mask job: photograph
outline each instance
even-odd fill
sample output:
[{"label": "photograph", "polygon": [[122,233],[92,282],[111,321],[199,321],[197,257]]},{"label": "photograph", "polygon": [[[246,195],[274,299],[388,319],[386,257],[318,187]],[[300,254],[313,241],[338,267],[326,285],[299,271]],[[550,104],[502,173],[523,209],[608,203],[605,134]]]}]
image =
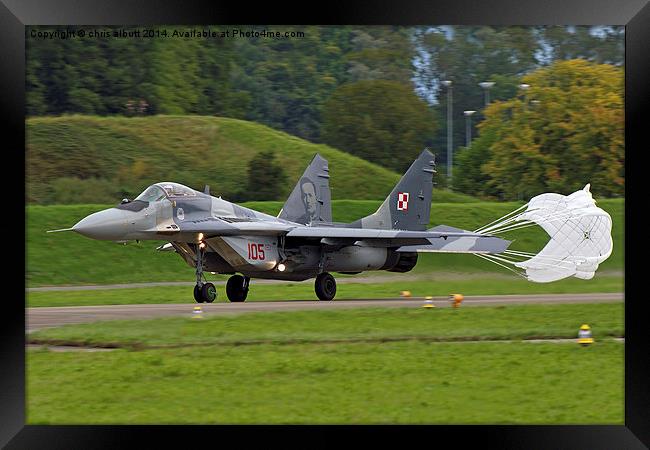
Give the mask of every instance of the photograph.
[{"label": "photograph", "polygon": [[126,424],[624,424],[624,202],[625,198],[624,89],[625,26],[342,26],[30,26],[26,28],[26,423],[35,425]]},{"label": "photograph", "polygon": [[[353,440],[367,444],[445,443],[500,448],[646,448],[650,446],[647,335],[634,259],[643,219],[633,197],[644,190],[638,186],[650,68],[647,51],[650,10],[646,0],[519,2],[425,2],[323,5],[310,14],[280,5],[244,5],[215,2],[98,2],[1,0],[2,120],[7,125],[5,186],[22,186],[25,205],[5,201],[6,267],[18,271],[23,254],[24,288],[6,282],[0,379],[0,448],[113,448],[226,442],[336,445]],[[16,235],[13,218],[23,214],[23,236]]]}]

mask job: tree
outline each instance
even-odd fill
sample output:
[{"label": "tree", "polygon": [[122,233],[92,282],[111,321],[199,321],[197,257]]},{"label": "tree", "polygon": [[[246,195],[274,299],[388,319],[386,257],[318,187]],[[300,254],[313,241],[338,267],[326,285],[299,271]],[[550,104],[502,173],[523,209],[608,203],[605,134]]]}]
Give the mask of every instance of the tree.
[{"label": "tree", "polygon": [[325,105],[323,129],[325,142],[362,158],[401,172],[413,161],[422,150],[435,129],[434,118],[424,101],[417,97],[410,86],[395,81],[375,80],[367,80],[344,85],[337,89]]},{"label": "tree", "polygon": [[[479,86],[479,82],[490,81],[497,82],[490,92],[491,101],[508,99],[514,94],[513,81],[538,66],[535,55],[540,45],[531,27],[466,27],[454,27],[422,28],[417,30],[415,37],[419,51],[420,61],[416,66],[415,74],[421,95],[434,104],[436,109],[442,117],[446,117],[447,105],[447,89],[441,84],[442,80],[451,80],[453,92],[453,140],[457,145],[465,140],[465,123],[464,110],[475,110],[479,113],[473,118],[476,124],[482,115],[484,104],[484,92]],[[433,143],[433,148],[446,148],[446,125],[438,130]],[[443,152],[441,162],[446,162],[446,153]]]},{"label": "tree", "polygon": [[258,201],[273,200],[279,200],[285,191],[287,179],[283,168],[275,159],[275,154],[272,150],[259,152],[255,157],[251,159],[248,165],[248,182],[247,193],[243,193],[242,197],[253,198]]},{"label": "tree", "polygon": [[531,85],[527,93],[506,101],[496,102],[486,109],[486,120],[479,124],[480,135],[469,148],[461,151],[458,160],[458,172],[463,174],[459,185],[465,193],[494,195],[507,199],[527,198],[545,191],[568,193],[581,188],[587,183],[592,183],[592,192],[600,196],[615,196],[624,194],[624,161],[623,72],[621,68],[605,64],[596,64],[579,59],[557,62],[524,76],[522,82]]}]

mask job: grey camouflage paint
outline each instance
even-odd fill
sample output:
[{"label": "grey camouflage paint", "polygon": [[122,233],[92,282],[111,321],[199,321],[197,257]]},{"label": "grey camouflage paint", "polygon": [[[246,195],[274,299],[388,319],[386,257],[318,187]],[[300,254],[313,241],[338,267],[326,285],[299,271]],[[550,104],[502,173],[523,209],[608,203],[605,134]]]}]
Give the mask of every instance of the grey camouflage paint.
[{"label": "grey camouflage paint", "polygon": [[[349,224],[332,223],[328,163],[319,155],[315,156],[294,188],[277,218],[174,183],[166,182],[155,184],[161,188],[175,186],[185,195],[166,197],[151,203],[135,200],[133,205],[126,204],[90,215],[71,228],[89,237],[107,240],[168,240],[189,266],[196,266],[197,244],[202,241],[206,243],[205,270],[222,273],[240,272],[250,277],[295,280],[312,278],[322,271],[357,273],[368,270],[408,271],[416,264],[418,252],[501,253],[509,246],[509,241],[442,225],[428,230],[435,161],[432,153],[424,149],[375,213]],[[286,271],[278,272],[277,265],[281,262],[286,265]],[[252,254],[251,245],[257,246]],[[259,258],[258,250],[265,254]]]},{"label": "grey camouflage paint", "polygon": [[424,231],[429,222],[433,184],[432,178],[435,171],[435,156],[426,148],[412,164],[376,212],[349,225],[351,227],[381,229],[394,229]]}]

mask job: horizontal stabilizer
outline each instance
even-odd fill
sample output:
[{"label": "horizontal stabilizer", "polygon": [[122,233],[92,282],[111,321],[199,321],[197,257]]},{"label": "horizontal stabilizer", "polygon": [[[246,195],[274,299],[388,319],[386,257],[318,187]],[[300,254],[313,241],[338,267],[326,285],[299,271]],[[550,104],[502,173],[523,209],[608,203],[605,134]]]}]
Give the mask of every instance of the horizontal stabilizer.
[{"label": "horizontal stabilizer", "polygon": [[507,249],[511,242],[503,239],[491,236],[485,236],[469,231],[445,225],[439,225],[427,230],[428,233],[442,235],[442,239],[427,238],[428,244],[412,245],[405,245],[397,249],[398,252],[434,252],[457,253],[501,253]]},{"label": "horizontal stabilizer", "polygon": [[456,253],[487,253],[496,254],[504,252],[512,242],[510,241],[494,237],[456,236],[445,239],[427,239],[431,243],[427,245],[411,245],[399,247],[396,252],[433,252]]}]

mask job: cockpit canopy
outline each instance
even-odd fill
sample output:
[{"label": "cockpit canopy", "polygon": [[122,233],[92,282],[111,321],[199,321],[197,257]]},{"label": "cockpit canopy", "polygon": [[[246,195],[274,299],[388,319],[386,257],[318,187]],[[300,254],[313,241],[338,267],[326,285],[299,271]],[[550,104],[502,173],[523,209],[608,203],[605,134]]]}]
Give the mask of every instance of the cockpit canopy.
[{"label": "cockpit canopy", "polygon": [[196,191],[186,186],[177,183],[169,182],[161,182],[150,186],[135,199],[146,202],[154,202],[164,198],[189,197],[196,196]]},{"label": "cockpit canopy", "polygon": [[196,191],[186,186],[177,183],[169,182],[163,182],[153,185],[163,189],[167,197],[192,197],[197,195]]}]

